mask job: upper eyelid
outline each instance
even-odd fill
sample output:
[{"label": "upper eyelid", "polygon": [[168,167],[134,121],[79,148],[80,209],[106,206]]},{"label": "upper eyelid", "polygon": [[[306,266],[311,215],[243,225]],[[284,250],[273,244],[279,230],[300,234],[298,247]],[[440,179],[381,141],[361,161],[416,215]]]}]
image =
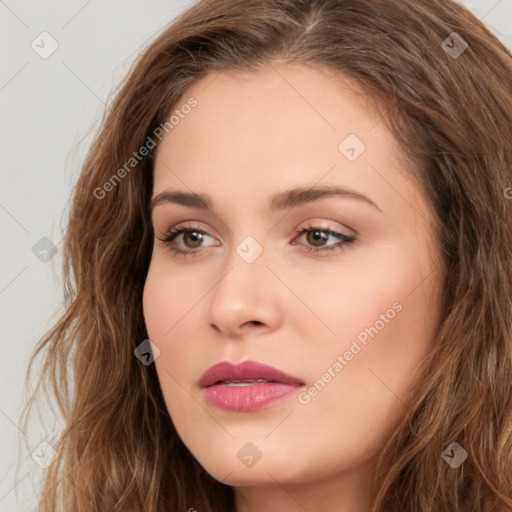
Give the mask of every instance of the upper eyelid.
[{"label": "upper eyelid", "polygon": [[170,232],[171,230],[175,231],[176,230],[180,230],[197,231],[205,234],[211,237],[215,237],[210,232],[210,230],[206,228],[202,228],[202,227],[198,225],[194,225],[194,221],[186,221],[183,223],[179,223],[172,225],[165,229],[164,228],[164,233]]},{"label": "upper eyelid", "polygon": [[[328,220],[319,214],[297,224],[301,225],[304,223],[309,224],[315,228],[326,229],[330,229],[335,231],[346,230],[353,232],[355,236],[358,235],[357,230],[339,221],[332,219]],[[213,228],[202,228],[199,224],[206,224],[202,221],[197,219],[187,220],[174,223],[162,222],[162,224],[166,226],[165,230],[182,228],[191,229],[204,230],[207,232]],[[151,220],[151,225],[156,232],[156,225],[161,223],[155,221],[152,215]],[[228,233],[233,233],[232,229],[228,227],[227,228]],[[326,223],[330,223],[332,225],[323,226],[319,225]],[[332,224],[333,223],[341,227],[333,226]],[[306,229],[305,225],[300,229]],[[351,235],[346,233],[348,237]],[[317,220],[310,220],[312,219],[319,219]],[[217,232],[215,228],[212,229]],[[222,223],[224,227],[226,225]]]},{"label": "upper eyelid", "polygon": [[[202,221],[185,221],[174,224],[168,224],[170,225],[162,230],[166,233],[172,230],[194,230],[202,232],[210,236],[212,236],[209,228],[204,228],[199,225]],[[328,222],[324,220],[322,221],[305,221],[306,225],[300,224],[301,228],[293,229],[294,232],[304,230],[314,229],[323,230],[327,230],[339,232],[344,230],[356,231],[346,226],[340,228],[330,225],[323,226],[320,224]],[[350,237],[352,235],[345,233],[340,233]],[[199,224],[193,224],[197,222]]]},{"label": "upper eyelid", "polygon": [[[292,207],[288,207],[288,213],[297,213],[302,215],[302,212],[309,216],[310,214],[314,217],[321,217],[324,215],[336,214],[339,208],[332,206],[332,210],[329,206],[320,207],[321,203],[342,197],[349,201],[353,201],[358,198],[366,201],[354,201],[364,204],[364,203],[373,205],[378,211],[382,213],[381,208],[366,197],[356,193],[352,195],[352,191],[324,195],[319,188],[318,191],[320,196],[307,201],[302,204],[294,205]],[[210,221],[213,220],[220,223],[222,225],[222,229],[232,234],[233,232],[231,228],[210,208],[201,209],[200,214],[209,217],[211,216]],[[160,208],[151,208],[150,215],[151,222],[154,226],[156,222],[155,215],[161,209],[165,211],[166,207]],[[169,201],[164,198],[157,202],[156,205],[175,204],[180,208],[180,201]],[[336,229],[347,229],[354,233],[355,236],[359,235],[357,230],[337,221],[333,221],[338,224],[342,224],[343,228],[333,228]],[[174,195],[174,193],[165,190],[161,195]],[[300,189],[290,191],[293,195],[300,191]],[[188,208],[189,206],[185,200],[182,207]],[[307,193],[309,189],[302,191],[302,194]],[[328,186],[324,188],[331,189],[332,187]],[[339,187],[334,186],[335,189],[339,189]],[[178,196],[182,195],[181,193],[177,193]],[[366,215],[363,210],[362,215]]]},{"label": "upper eyelid", "polygon": [[[296,236],[303,236],[306,232],[314,230],[329,232],[329,236],[336,236],[339,238],[357,238],[359,234],[350,234],[343,231],[345,230],[330,226],[321,226],[319,222],[309,221],[308,224],[293,230]],[[211,238],[217,239],[216,237],[208,232],[209,231],[198,226],[190,225],[187,223],[189,222],[193,223],[195,221],[189,221],[184,223],[185,224],[180,223],[171,226],[164,231],[163,236],[165,238],[173,232],[174,232],[173,240],[175,240],[185,232],[196,231]]]}]

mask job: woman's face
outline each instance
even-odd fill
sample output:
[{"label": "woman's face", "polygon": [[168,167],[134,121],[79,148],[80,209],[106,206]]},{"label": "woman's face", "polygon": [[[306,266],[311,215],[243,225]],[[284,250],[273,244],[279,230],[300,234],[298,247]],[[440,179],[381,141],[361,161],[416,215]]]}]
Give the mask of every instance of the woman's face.
[{"label": "woman's face", "polygon": [[[175,108],[180,112],[161,141],[155,162],[153,198],[159,197],[151,212],[156,239],[142,299],[148,336],[161,352],[155,363],[165,402],[178,434],[196,459],[215,479],[250,491],[251,486],[295,484],[336,481],[337,489],[363,481],[369,486],[368,475],[397,418],[405,412],[415,372],[431,348],[440,308],[437,244],[430,238],[432,211],[422,192],[408,180],[393,138],[379,115],[348,90],[346,81],[307,67],[275,64],[257,73],[210,75],[193,85]],[[207,370],[220,362],[238,363],[250,360],[282,371],[292,380],[254,365],[226,373],[227,364],[201,380]],[[188,228],[166,245],[163,241],[170,228]],[[200,195],[206,203],[188,198],[188,194]],[[342,192],[325,194],[328,187]],[[179,109],[188,102],[195,107]]]}]

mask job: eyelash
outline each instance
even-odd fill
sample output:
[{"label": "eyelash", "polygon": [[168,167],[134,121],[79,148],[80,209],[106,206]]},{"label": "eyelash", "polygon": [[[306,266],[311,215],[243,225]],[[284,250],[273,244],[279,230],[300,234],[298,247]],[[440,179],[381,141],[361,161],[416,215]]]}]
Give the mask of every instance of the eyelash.
[{"label": "eyelash", "polygon": [[[305,249],[308,253],[312,253],[316,255],[325,255],[343,250],[355,242],[355,236],[348,236],[329,229],[312,226],[295,231],[300,236],[309,232],[313,232],[317,231],[340,238],[341,242],[327,247],[317,248],[309,246]],[[167,249],[177,256],[185,257],[190,256],[194,256],[201,250],[182,250],[173,245],[174,240],[182,233],[193,232],[210,236],[205,232],[192,226],[187,226],[178,228],[170,228],[166,233],[164,238],[159,240],[165,244]]]}]

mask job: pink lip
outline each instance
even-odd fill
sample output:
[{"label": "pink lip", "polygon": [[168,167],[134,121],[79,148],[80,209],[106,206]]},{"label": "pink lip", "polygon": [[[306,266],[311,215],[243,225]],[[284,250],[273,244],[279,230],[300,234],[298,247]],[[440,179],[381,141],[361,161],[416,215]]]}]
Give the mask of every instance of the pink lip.
[{"label": "pink lip", "polygon": [[[246,361],[236,364],[225,361],[210,367],[200,379],[199,383],[208,402],[221,409],[229,411],[244,412],[257,410],[266,407],[295,393],[305,383],[299,379],[270,366],[253,361]],[[229,385],[225,381],[230,381],[240,385]],[[247,382],[246,381],[263,380],[268,382]]]}]

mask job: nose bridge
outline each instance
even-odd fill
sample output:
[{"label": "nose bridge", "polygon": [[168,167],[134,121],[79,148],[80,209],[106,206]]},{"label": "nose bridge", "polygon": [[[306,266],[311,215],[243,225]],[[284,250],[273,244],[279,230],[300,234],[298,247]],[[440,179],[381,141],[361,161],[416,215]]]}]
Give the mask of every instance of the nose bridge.
[{"label": "nose bridge", "polygon": [[270,272],[265,267],[269,250],[272,233],[268,233],[268,226],[261,220],[262,212],[257,209],[259,205],[246,204],[245,212],[239,211],[238,214],[233,216],[230,237],[230,252],[226,259],[225,264],[228,269],[234,267],[241,270],[249,275],[256,269],[259,272]]},{"label": "nose bridge", "polygon": [[[226,272],[223,272],[224,277],[221,282],[225,280],[231,285],[241,286],[246,285],[251,287],[259,283],[263,284],[268,278],[269,271],[267,267],[268,259],[268,251],[264,249],[263,241],[260,243],[252,234],[244,237],[237,243],[233,244],[229,255],[224,263]],[[263,238],[260,234],[259,239]]]},{"label": "nose bridge", "polygon": [[226,258],[222,266],[221,276],[214,287],[210,296],[209,305],[210,324],[214,324],[222,331],[234,331],[247,322],[256,322],[270,326],[275,324],[278,318],[278,302],[275,297],[276,287],[271,285],[269,280],[276,279],[267,267],[268,261],[268,255],[263,246],[254,236],[248,235],[239,242],[233,245],[231,252]]}]

